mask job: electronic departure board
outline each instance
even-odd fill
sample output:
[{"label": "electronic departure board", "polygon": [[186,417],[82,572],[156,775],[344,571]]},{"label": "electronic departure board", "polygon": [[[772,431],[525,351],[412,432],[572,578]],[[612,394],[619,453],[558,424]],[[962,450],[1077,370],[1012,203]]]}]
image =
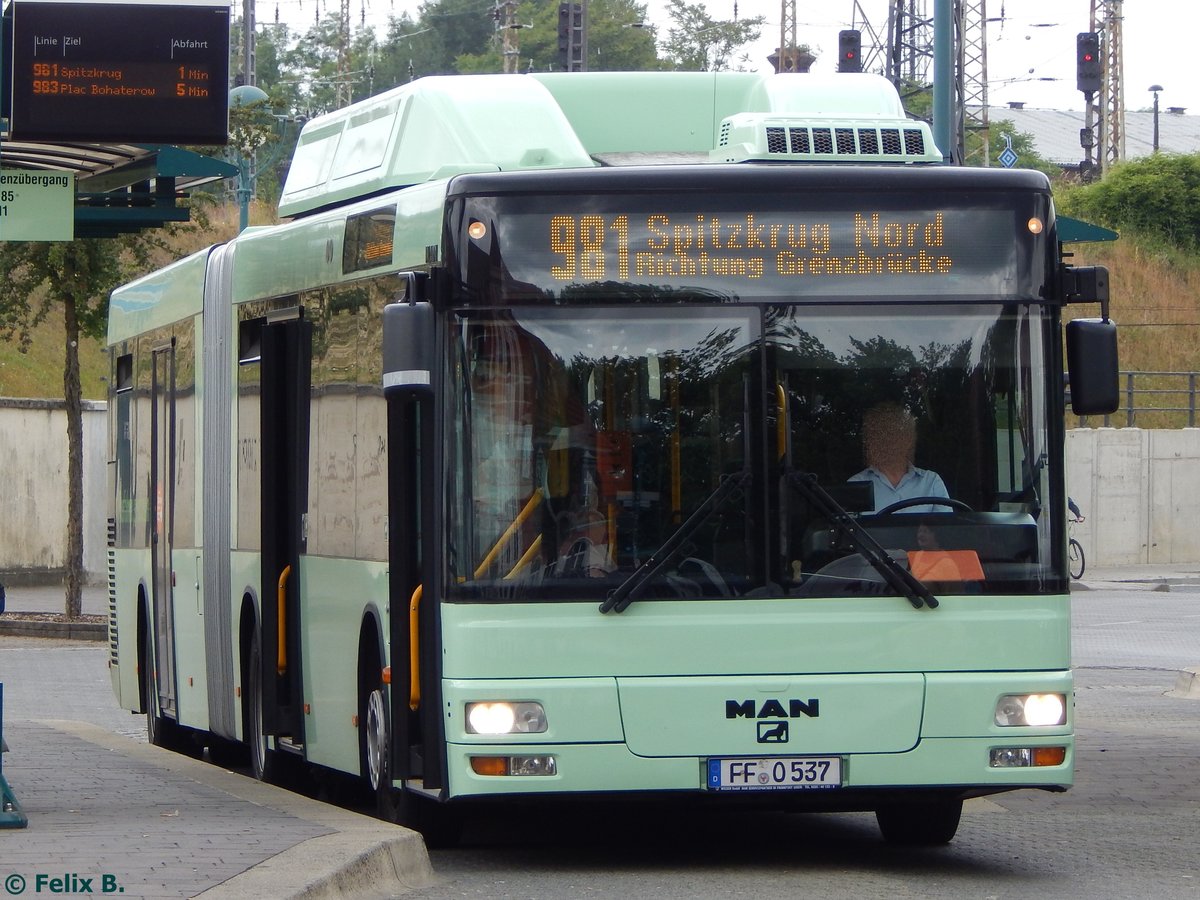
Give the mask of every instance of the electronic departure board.
[{"label": "electronic departure board", "polygon": [[11,132],[15,140],[215,144],[227,143],[230,10],[228,3],[196,2],[155,3],[47,0],[16,0],[13,6],[13,34]]}]

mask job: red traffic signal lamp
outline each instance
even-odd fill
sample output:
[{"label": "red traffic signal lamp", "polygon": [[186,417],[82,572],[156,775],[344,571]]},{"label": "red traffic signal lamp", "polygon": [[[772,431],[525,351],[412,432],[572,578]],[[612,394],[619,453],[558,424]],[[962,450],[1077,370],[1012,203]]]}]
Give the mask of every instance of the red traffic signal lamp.
[{"label": "red traffic signal lamp", "polygon": [[1096,32],[1078,33],[1076,58],[1077,66],[1077,89],[1086,93],[1092,93],[1101,90],[1102,68],[1100,37]]},{"label": "red traffic signal lamp", "polygon": [[861,47],[861,33],[857,28],[839,31],[839,43],[838,72],[862,72]]}]

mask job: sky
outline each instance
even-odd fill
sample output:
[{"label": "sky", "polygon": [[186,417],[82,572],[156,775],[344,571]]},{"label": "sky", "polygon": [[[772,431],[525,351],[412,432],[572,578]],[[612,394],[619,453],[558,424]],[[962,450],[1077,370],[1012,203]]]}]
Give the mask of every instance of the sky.
[{"label": "sky", "polygon": [[[1075,35],[1088,29],[1091,0],[986,0],[989,102],[993,107],[1021,101],[1029,108],[1083,110],[1083,95],[1075,89]],[[1133,0],[1123,3],[1124,79],[1127,109],[1149,109],[1152,103],[1151,85],[1161,85],[1160,108],[1178,106],[1200,116],[1200,78],[1195,77],[1194,36],[1200,33],[1200,4],[1186,0]],[[889,0],[796,0],[797,40],[816,48],[820,56],[812,71],[832,71],[836,65],[838,30],[863,26],[863,15],[881,40],[886,40]],[[778,0],[708,0],[707,9],[714,19],[737,17],[765,16],[762,39],[747,48],[751,56],[747,68],[772,71],[766,58],[779,44],[781,4]],[[256,19],[261,23],[274,22],[278,9],[280,20],[299,30],[307,29],[319,10],[336,9],[340,0],[256,0]],[[352,22],[375,25],[382,36],[388,17],[408,11],[415,17],[419,0],[349,0]],[[649,20],[664,37],[669,24],[664,0],[648,0]],[[924,0],[928,16],[933,13],[934,0]],[[479,0],[484,10],[492,4]],[[868,40],[864,32],[864,55]]]}]

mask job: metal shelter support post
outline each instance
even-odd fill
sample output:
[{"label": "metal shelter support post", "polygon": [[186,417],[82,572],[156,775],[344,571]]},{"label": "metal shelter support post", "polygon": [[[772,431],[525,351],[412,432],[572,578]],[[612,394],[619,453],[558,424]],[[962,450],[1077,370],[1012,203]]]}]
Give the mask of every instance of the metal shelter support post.
[{"label": "metal shelter support post", "polygon": [[934,0],[934,35],[932,131],[935,143],[947,162],[962,162],[954,159],[956,124],[954,120],[953,92],[954,80],[954,56],[953,5],[952,0]]},{"label": "metal shelter support post", "polygon": [[22,828],[27,826],[28,822],[26,817],[3,775],[3,753],[7,751],[7,746],[3,739],[3,683],[0,683],[0,828]]}]

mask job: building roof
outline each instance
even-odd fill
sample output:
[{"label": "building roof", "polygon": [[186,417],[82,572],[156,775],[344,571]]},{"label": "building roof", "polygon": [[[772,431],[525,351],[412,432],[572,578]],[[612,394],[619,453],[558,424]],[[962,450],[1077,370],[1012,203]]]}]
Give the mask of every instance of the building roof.
[{"label": "building roof", "polygon": [[29,142],[10,140],[6,129],[0,129],[0,169],[74,173],[76,180],[75,237],[110,237],[120,233],[158,227],[166,223],[188,221],[189,209],[176,203],[190,191],[206,183],[238,176],[237,166],[170,145]]},{"label": "building roof", "polygon": [[[1036,152],[1046,160],[1065,166],[1075,167],[1084,158],[1079,135],[1085,126],[1084,112],[994,106],[988,108],[988,120],[993,130],[1001,120],[1011,122],[1016,131],[1031,135]],[[1159,109],[1159,149],[1163,152],[1188,154],[1200,152],[1200,117]],[[1153,153],[1154,113],[1148,110],[1125,112],[1125,159],[1138,159]]]}]

